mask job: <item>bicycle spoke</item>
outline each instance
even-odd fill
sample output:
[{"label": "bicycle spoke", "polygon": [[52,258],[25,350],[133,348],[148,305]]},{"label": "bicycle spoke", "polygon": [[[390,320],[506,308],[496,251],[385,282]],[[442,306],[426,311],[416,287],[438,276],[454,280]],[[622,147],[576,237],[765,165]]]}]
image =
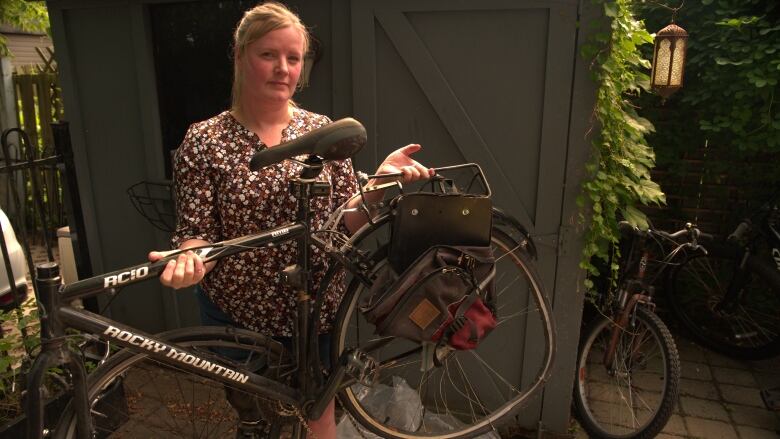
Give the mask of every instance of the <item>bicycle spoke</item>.
[{"label": "bicycle spoke", "polygon": [[582,423],[591,434],[600,437],[632,437],[647,429],[659,432],[663,424],[656,421],[659,412],[668,413],[664,407],[670,407],[674,402],[674,395],[667,392],[667,377],[674,372],[668,370],[667,357],[657,332],[648,323],[661,321],[648,311],[638,310],[636,316],[631,319],[632,324],[620,331],[609,369],[603,365],[604,354],[610,345],[615,323],[602,319],[592,332],[586,332],[592,341],[584,349],[587,356],[579,360],[580,368],[587,368],[579,371],[575,388],[575,406],[585,408],[578,417],[582,419],[583,413],[589,414]]},{"label": "bicycle spoke", "polygon": [[[540,388],[541,375],[549,363],[549,313],[536,276],[515,243],[505,243],[499,239],[496,243],[494,254],[497,260],[491,304],[496,308],[496,327],[476,349],[463,351],[441,348],[434,350],[422,349],[420,344],[397,338],[387,341],[383,349],[371,349],[371,354],[383,367],[381,375],[382,384],[392,385],[394,377],[403,377],[420,398],[423,406],[419,430],[413,431],[386,427],[386,420],[372,418],[370,412],[352,388],[346,388],[345,404],[355,406],[354,414],[365,417],[365,422],[383,437],[439,437],[454,438],[464,431],[474,432],[494,429],[493,422],[499,420],[499,413],[503,414],[520,405],[532,390]],[[339,342],[344,349],[354,346],[364,350],[379,339],[372,335],[373,327],[360,316],[359,303],[365,303],[369,288],[357,287],[344,298],[351,301],[340,323]],[[529,357],[524,351],[527,342],[543,348]],[[385,265],[380,261],[374,264],[378,273]],[[543,358],[535,365],[535,356],[541,354]],[[501,364],[492,362],[493,358],[501,358]],[[503,235],[497,232],[494,239]],[[530,338],[524,341],[522,334]]]}]

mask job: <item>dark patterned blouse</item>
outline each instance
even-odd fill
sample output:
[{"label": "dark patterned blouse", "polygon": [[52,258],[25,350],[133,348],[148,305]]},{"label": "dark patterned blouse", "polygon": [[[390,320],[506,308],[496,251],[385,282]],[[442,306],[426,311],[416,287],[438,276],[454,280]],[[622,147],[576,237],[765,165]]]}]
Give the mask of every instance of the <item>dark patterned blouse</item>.
[{"label": "dark patterned blouse", "polygon": [[[175,248],[188,239],[202,239],[214,243],[286,224],[295,220],[296,202],[287,182],[299,174],[302,166],[288,161],[269,166],[256,172],[250,171],[248,165],[253,153],[266,147],[255,134],[247,129],[226,111],[210,119],[191,125],[176,154],[174,162],[178,215],[177,228],[171,241]],[[295,299],[293,291],[280,281],[279,271],[297,260],[294,241],[273,247],[244,252],[222,259],[204,278],[202,286],[209,297],[236,322],[245,327],[271,336],[291,336]],[[349,159],[327,163],[319,179],[329,181],[332,187],[331,196],[315,198],[311,203],[314,214],[313,227],[319,229],[331,213],[358,190]],[[282,133],[282,142],[291,140],[311,130],[331,122],[327,117],[296,108],[291,121]],[[321,332],[329,331],[344,289],[343,273],[327,288],[321,322]],[[312,264],[316,289],[327,267],[325,257],[318,249],[313,249]]]}]

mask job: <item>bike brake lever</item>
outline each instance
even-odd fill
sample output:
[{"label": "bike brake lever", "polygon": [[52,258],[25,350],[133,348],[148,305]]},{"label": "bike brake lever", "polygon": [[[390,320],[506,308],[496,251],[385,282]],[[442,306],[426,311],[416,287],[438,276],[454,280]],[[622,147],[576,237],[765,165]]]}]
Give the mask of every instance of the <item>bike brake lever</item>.
[{"label": "bike brake lever", "polygon": [[701,251],[705,256],[708,255],[708,252],[706,248],[698,244],[690,244],[690,245],[693,249],[693,251]]}]

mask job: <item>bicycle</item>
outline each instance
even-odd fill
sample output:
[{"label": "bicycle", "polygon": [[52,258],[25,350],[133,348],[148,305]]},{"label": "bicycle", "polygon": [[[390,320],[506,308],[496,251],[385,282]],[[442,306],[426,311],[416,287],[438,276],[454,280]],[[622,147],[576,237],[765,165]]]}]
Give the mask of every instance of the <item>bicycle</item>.
[{"label": "bicycle", "polygon": [[[291,349],[262,334],[230,327],[191,327],[152,335],[90,312],[69,306],[71,301],[157,277],[177,251],[154,263],[145,263],[61,286],[55,265],[36,266],[40,295],[42,348],[31,371],[28,386],[28,435],[34,439],[45,435],[64,438],[139,434],[145,437],[225,437],[235,433],[238,420],[226,397],[226,389],[247,395],[258,404],[270,426],[258,433],[277,438],[288,425],[294,438],[307,437],[305,418],[317,418],[336,395],[351,421],[384,438],[460,438],[496,430],[539,391],[549,376],[554,352],[554,329],[551,310],[532,262],[536,249],[520,223],[494,208],[491,243],[496,259],[496,310],[500,324],[475,350],[437,352],[428,345],[391,337],[377,337],[357,308],[379,270],[387,265],[388,229],[393,220],[387,200],[367,204],[364,192],[401,185],[393,182],[361,190],[362,210],[369,222],[349,238],[337,229],[344,207],[337,210],[322,230],[311,229],[308,206],[310,198],[328,193],[329,185],[315,181],[325,161],[352,157],[366,141],[365,129],[356,121],[347,118],[311,132],[292,141],[255,154],[250,165],[255,169],[285,160],[296,160],[304,169],[291,183],[298,202],[297,221],[268,230],[196,249],[205,261],[212,261],[241,252],[294,240],[298,250],[298,263],[284,270],[283,277],[297,290],[296,330]],[[364,395],[380,385],[404,379],[414,390],[420,409],[413,425],[398,425],[366,405]],[[73,399],[56,426],[43,426],[40,384],[45,369],[65,364],[73,380]],[[331,345],[331,370],[325,373],[318,354],[318,322],[324,287],[343,270],[349,274],[347,288],[336,317]],[[79,352],[72,348],[66,328],[82,331],[87,338],[123,348],[102,359],[98,367],[87,376]],[[309,246],[321,248],[328,256],[330,265],[318,291],[309,291]],[[443,181],[439,173],[454,169],[471,168],[491,193],[477,164],[438,168],[433,181]],[[491,357],[500,354],[500,365]]]},{"label": "bicycle", "polygon": [[714,351],[737,359],[756,360],[770,358],[780,353],[780,206],[776,200],[765,204],[749,218],[743,220],[727,238],[719,237],[706,244],[708,254],[695,255],[671,271],[667,282],[668,302],[677,319],[696,342]]},{"label": "bicycle", "polygon": [[[681,250],[702,251],[697,241],[701,232],[690,224],[685,229],[672,233],[650,229],[642,231],[623,221],[618,224],[622,234],[616,296],[601,294],[598,308],[605,311],[587,324],[580,337],[574,391],[574,411],[582,427],[594,438],[654,438],[667,423],[677,399],[681,369],[678,352],[673,338],[664,322],[655,314],[654,291],[652,284],[678,256]],[[648,276],[648,267],[657,248],[663,253],[658,270]],[[673,250],[666,252],[664,246],[675,245]]]}]

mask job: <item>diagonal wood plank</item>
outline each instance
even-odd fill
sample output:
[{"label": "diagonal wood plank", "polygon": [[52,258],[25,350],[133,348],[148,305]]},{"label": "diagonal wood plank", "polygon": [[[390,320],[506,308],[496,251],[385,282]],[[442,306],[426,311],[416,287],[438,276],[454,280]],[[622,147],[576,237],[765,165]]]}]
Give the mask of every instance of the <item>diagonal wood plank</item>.
[{"label": "diagonal wood plank", "polygon": [[[497,180],[494,184],[507,188],[507,192],[496,196],[496,205],[505,205],[521,203],[519,194],[515,191],[484,140],[463,107],[441,71],[431,56],[425,49],[424,44],[402,12],[377,8],[374,12],[377,19],[429,101],[456,144],[459,150],[468,161],[479,163],[492,180]],[[533,231],[535,222],[529,215],[526,207],[521,205],[519,220]]]}]

